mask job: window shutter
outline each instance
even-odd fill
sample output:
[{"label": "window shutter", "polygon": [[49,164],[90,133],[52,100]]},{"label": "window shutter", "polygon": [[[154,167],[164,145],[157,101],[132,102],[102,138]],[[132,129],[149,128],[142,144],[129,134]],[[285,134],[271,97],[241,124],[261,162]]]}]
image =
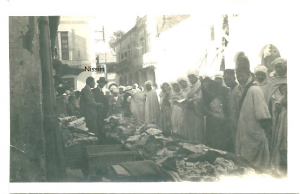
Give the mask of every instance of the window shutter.
[{"label": "window shutter", "polygon": [[60,32],[61,42],[62,59],[63,60],[69,60],[69,45],[68,32]]}]

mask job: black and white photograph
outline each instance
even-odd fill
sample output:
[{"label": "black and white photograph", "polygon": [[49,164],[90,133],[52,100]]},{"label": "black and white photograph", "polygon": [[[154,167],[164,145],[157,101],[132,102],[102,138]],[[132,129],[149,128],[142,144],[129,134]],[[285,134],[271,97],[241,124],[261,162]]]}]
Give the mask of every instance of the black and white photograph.
[{"label": "black and white photograph", "polygon": [[232,183],[250,180],[273,180],[279,182],[288,180],[290,171],[289,130],[297,130],[298,126],[288,125],[288,101],[290,90],[295,89],[288,86],[287,76],[290,45],[287,40],[291,35],[290,15],[276,12],[272,15],[261,12],[200,12],[149,12],[133,11],[116,14],[112,7],[103,8],[106,12],[48,14],[8,15],[9,91],[9,143],[9,183],[173,183]]},{"label": "black and white photograph", "polygon": [[[275,38],[279,35],[270,36],[273,25],[268,26],[262,21],[252,20],[257,27],[249,29],[249,16],[241,14],[213,14],[205,19],[194,15],[148,15],[132,17],[128,24],[130,29],[125,31],[112,24],[100,26],[97,22],[98,18],[91,16],[15,16],[9,17],[10,33],[10,87],[11,109],[11,161],[10,182],[74,181],[115,181],[120,182],[159,181],[217,181],[224,176],[245,176],[253,174],[261,174],[278,178],[287,177],[287,72],[286,45]],[[260,25],[266,27],[259,40],[253,34]],[[252,44],[247,48],[240,44],[245,35]]]}]

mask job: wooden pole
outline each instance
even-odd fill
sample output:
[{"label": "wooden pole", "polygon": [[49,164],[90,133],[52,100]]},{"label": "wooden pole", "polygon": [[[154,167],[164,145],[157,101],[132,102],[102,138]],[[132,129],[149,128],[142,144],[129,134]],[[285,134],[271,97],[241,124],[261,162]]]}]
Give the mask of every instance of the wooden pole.
[{"label": "wooden pole", "polygon": [[61,139],[60,137],[58,120],[55,107],[56,103],[54,86],[53,75],[52,58],[50,42],[50,38],[49,21],[48,17],[41,16],[43,17],[39,17],[40,45],[40,53],[42,74],[43,108],[43,113],[44,119],[43,124],[45,143],[46,174],[47,181],[56,181],[58,180],[63,169],[63,160]]}]

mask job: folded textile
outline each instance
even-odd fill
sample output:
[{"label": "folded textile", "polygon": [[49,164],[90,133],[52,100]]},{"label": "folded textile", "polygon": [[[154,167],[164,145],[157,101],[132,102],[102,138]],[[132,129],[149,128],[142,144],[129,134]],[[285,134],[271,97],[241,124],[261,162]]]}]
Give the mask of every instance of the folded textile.
[{"label": "folded textile", "polygon": [[130,176],[129,172],[120,165],[112,165],[112,167],[115,172],[118,176]]},{"label": "folded textile", "polygon": [[[185,177],[188,178],[196,179],[203,178],[203,176],[212,177],[216,177],[217,174],[216,173],[213,165],[205,161],[206,162],[200,162],[194,163],[186,162],[182,160],[183,161],[177,161],[177,168],[180,175]],[[207,180],[202,180],[205,181]]]},{"label": "folded textile", "polygon": [[121,166],[128,171],[131,176],[149,175],[160,175],[162,172],[159,166],[154,162],[149,160],[144,160],[146,161],[141,161],[127,162],[119,164]]},{"label": "folded textile", "polygon": [[141,139],[141,135],[133,135],[135,136],[131,136],[125,140],[128,142],[136,142],[140,140]]},{"label": "folded textile", "polygon": [[162,133],[162,131],[158,129],[154,128],[150,128],[146,130],[147,133],[151,135],[157,135]]},{"label": "folded textile", "polygon": [[185,149],[188,150],[194,153],[201,153],[203,154],[207,151],[205,151],[208,147],[204,145],[195,145],[187,143],[183,143],[182,145],[184,150]]},{"label": "folded textile", "polygon": [[[211,164],[213,164],[216,159],[216,158],[221,157],[223,157],[223,155],[218,152],[209,150],[209,152],[208,150],[205,154],[201,155],[197,156],[199,157],[189,157],[187,161],[190,162],[202,162],[206,161],[210,163]],[[191,155],[194,156],[196,155]]]},{"label": "folded textile", "polygon": [[160,164],[166,160],[171,157],[173,157],[173,156],[175,152],[173,151],[169,151],[169,150],[165,148],[157,152],[158,157],[159,156],[157,160],[156,161],[157,164]]},{"label": "folded textile", "polygon": [[215,171],[216,170],[221,174],[227,174],[232,171],[237,169],[238,167],[232,162],[234,161],[227,160],[223,158],[218,157],[214,162],[215,167]]},{"label": "folded textile", "polygon": [[178,172],[176,164],[176,160],[173,158],[169,158],[163,162],[162,165],[163,168],[174,172]]},{"label": "folded textile", "polygon": [[146,130],[150,128],[158,128],[158,126],[154,124],[149,123],[144,126],[144,127]]},{"label": "folded textile", "polygon": [[84,124],[85,123],[85,119],[86,118],[82,117],[81,118],[74,120],[68,123],[68,126],[72,127],[76,126],[80,126]]}]

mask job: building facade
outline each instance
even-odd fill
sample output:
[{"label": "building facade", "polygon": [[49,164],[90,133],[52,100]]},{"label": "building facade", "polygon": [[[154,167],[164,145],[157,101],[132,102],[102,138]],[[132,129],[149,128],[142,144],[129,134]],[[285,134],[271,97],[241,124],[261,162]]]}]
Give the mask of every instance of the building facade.
[{"label": "building facade", "polygon": [[118,83],[121,85],[132,85],[136,83],[139,85],[143,86],[146,81],[150,80],[155,84],[155,67],[156,61],[151,58],[151,41],[152,33],[149,29],[150,21],[149,17],[145,16],[143,18],[137,17],[136,24],[133,28],[129,31],[119,40],[115,43],[115,47],[117,60],[117,73],[119,77]]},{"label": "building facade", "polygon": [[136,83],[141,86],[144,86],[144,84],[147,80],[151,80],[157,86],[157,74],[156,76],[157,69],[159,50],[159,41],[158,36],[189,17],[188,15],[177,15],[161,16],[147,15],[141,18],[137,17],[136,21],[136,25],[129,31],[119,40],[115,43],[115,47],[117,58],[117,72],[119,76],[119,85],[131,85]]},{"label": "building facade", "polygon": [[[95,37],[95,32],[96,26],[95,21],[95,17],[89,16],[62,16],[60,22],[58,29],[58,34],[56,44],[56,58],[69,66],[74,68],[85,69],[85,67],[96,67]],[[85,85],[86,78],[90,76],[95,77],[96,80],[100,75],[97,75],[97,73],[84,71],[78,75],[66,75],[62,77],[64,83],[69,85],[70,89],[77,90],[81,90]]]}]

